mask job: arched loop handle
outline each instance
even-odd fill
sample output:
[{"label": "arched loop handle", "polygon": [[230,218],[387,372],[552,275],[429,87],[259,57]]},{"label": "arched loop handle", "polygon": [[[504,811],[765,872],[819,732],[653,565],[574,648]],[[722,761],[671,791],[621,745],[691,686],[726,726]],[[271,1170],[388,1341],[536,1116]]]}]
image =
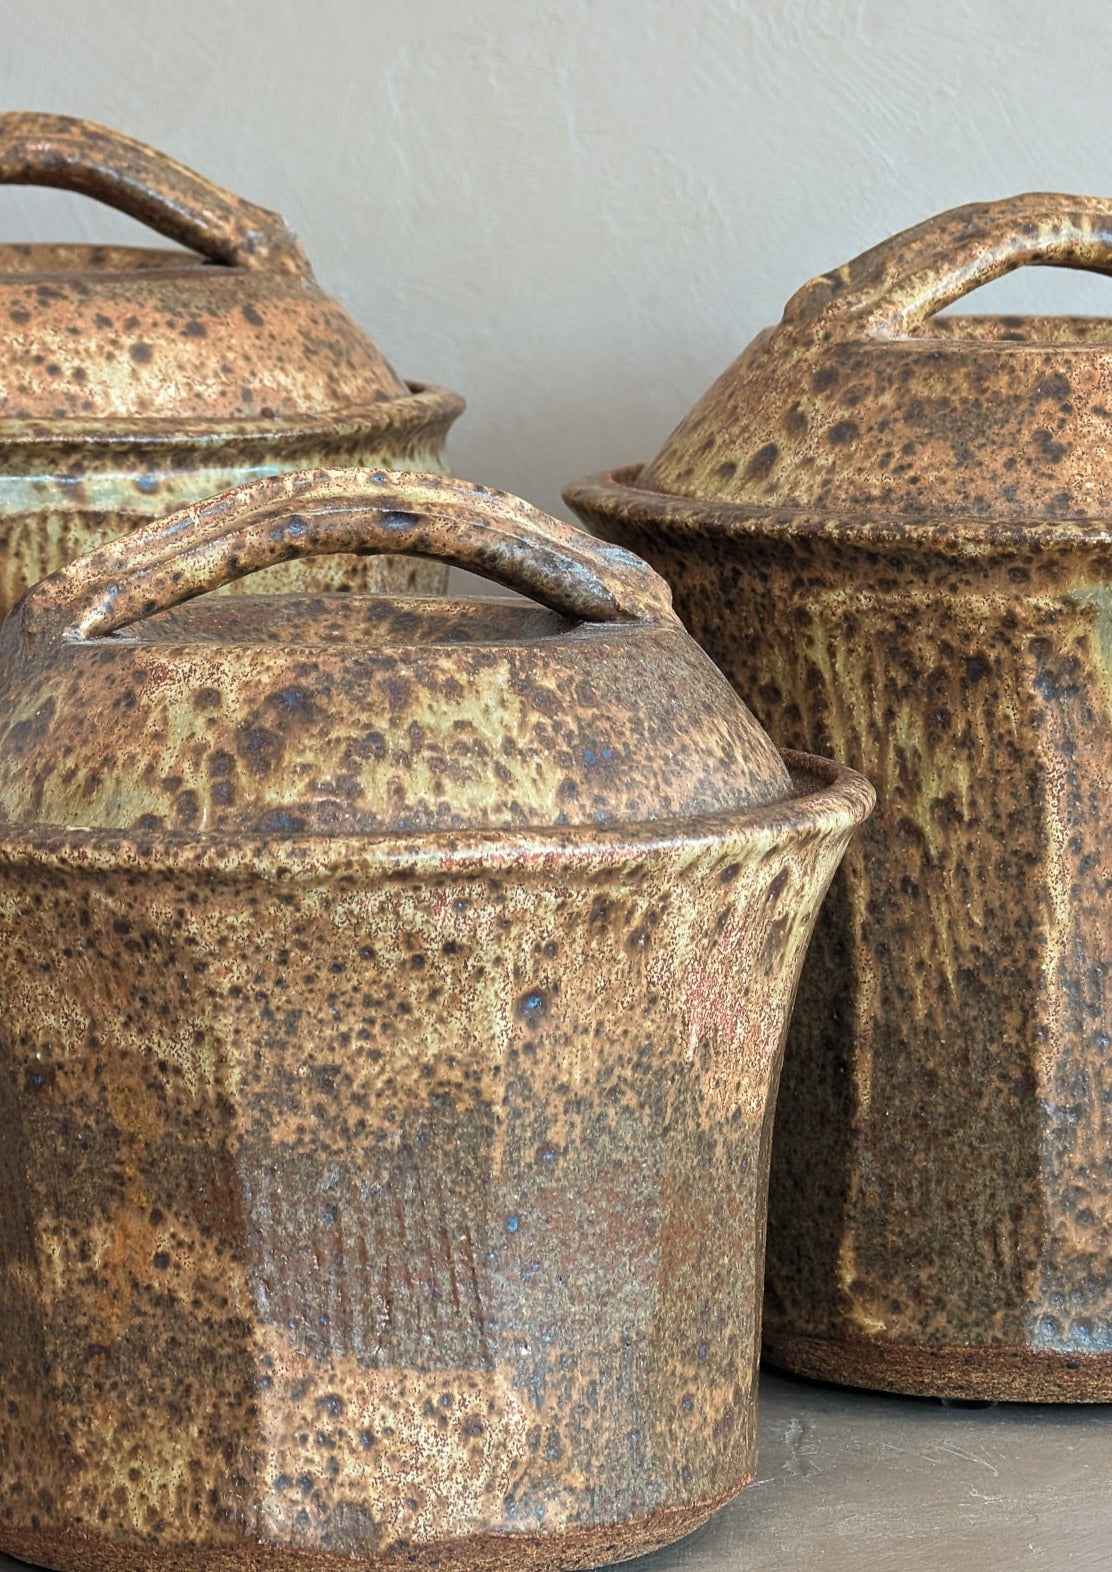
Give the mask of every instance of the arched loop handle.
[{"label": "arched loop handle", "polygon": [[0,113],[0,183],[53,186],[87,195],[143,222],[163,236],[192,249],[211,261],[248,268],[266,268],[311,277],[311,268],[298,242],[279,215],[247,202],[149,146],[101,125],[71,117],[31,112]]},{"label": "arched loop handle", "polygon": [[891,237],[832,272],[809,281],[789,302],[784,314],[785,324],[845,335],[904,336],[914,332],[935,314],[980,286],[1025,265],[1053,266],[1112,274],[1112,199],[1049,193],[1030,193],[998,201],[966,205],[945,212]]},{"label": "arched loop handle", "polygon": [[145,526],[78,559],[28,592],[19,608],[24,636],[89,640],[107,636],[139,620],[272,565],[295,558],[338,553],[396,553],[429,557],[482,574],[576,620],[615,622],[676,620],[667,583],[637,557],[545,514],[518,498],[452,478],[406,472],[335,469],[286,473],[247,484]]}]

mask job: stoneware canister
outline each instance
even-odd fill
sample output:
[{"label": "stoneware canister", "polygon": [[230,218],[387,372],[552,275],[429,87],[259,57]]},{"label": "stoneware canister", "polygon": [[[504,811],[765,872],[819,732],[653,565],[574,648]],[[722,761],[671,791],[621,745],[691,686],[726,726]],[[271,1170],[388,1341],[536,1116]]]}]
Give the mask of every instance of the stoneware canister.
[{"label": "stoneware canister", "polygon": [[[82,557],[23,597],[0,634],[0,1532],[0,1550],[59,1568],[371,1564],[579,1567],[630,1556],[686,1533],[747,1482],[754,1468],[754,1389],[771,1108],[787,1015],[819,900],[872,791],[852,772],[794,753],[783,758],[672,612],[667,587],[643,562],[503,495],[430,476],[323,471],[256,481]],[[344,595],[205,595],[225,582],[297,556],[411,551],[487,574],[536,602]]]},{"label": "stoneware canister", "polygon": [[843,757],[876,783],[879,810],[850,853],[820,920],[790,1038],[773,1156],[765,1326],[766,1351],[779,1364],[807,1375],[913,1393],[1041,1400],[1112,1400],[1112,320],[934,315],[980,284],[1027,263],[1112,272],[1112,201],[1030,194],[937,216],[806,285],[695,407],[654,461],[571,487],[567,499],[603,532],[643,552],[672,583],[680,615],[782,743]]},{"label": "stoneware canister", "polygon": [[[442,470],[444,435],[463,404],[452,392],[401,381],[365,333],[316,283],[304,252],[279,216],[234,196],[150,147],[92,123],[53,114],[0,114],[0,183],[56,186],[87,194],[148,224],[183,249],[81,244],[0,244],[0,617],[29,584],[120,531],[256,476],[318,464]],[[361,564],[349,556],[310,569],[312,587],[338,587],[350,578],[379,589],[444,588],[442,567],[380,558]],[[276,588],[298,580],[301,570],[289,565],[252,586]]]}]

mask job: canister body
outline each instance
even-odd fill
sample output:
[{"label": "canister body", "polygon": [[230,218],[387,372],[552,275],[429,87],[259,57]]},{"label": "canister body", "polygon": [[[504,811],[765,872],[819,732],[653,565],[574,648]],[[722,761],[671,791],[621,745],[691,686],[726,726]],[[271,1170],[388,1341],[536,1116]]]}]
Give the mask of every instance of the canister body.
[{"label": "canister body", "polygon": [[[843,774],[840,807],[809,811],[810,798],[651,837],[540,835],[341,848],[319,841],[270,848],[126,844],[111,835],[37,835],[0,851],[0,945],[13,962],[0,1031],[3,1206],[0,1210],[0,1550],[61,1568],[130,1565],[136,1560],[322,1564],[354,1555],[372,1562],[582,1567],[646,1551],[694,1528],[751,1477],[769,1121],[787,1016],[817,906],[868,793]],[[821,795],[839,773],[794,761],[798,785]]]},{"label": "canister body", "polygon": [[[328,430],[327,421],[312,436],[274,434],[239,439],[214,432],[157,443],[110,438],[61,439],[49,433],[41,440],[0,442],[0,620],[29,587],[83,553],[127,531],[251,480],[286,471],[337,465],[444,472],[443,433],[460,405],[451,395],[442,395],[445,407],[442,420],[414,422],[412,430],[383,421],[383,429]],[[335,589],[379,593],[441,593],[447,585],[445,565],[419,558],[341,556],[280,564],[229,588],[230,592],[318,591]]]},{"label": "canister body", "polygon": [[773,1148],[764,1346],[770,1359],[805,1375],[914,1393],[1020,1400],[1112,1400],[1112,1089],[1109,897],[1112,874],[1112,539],[1099,523],[868,522],[657,498],[592,516],[671,580],[680,615],[780,743],[828,749],[868,776],[878,791],[877,811],[850,848],[818,923],[789,1037]]}]

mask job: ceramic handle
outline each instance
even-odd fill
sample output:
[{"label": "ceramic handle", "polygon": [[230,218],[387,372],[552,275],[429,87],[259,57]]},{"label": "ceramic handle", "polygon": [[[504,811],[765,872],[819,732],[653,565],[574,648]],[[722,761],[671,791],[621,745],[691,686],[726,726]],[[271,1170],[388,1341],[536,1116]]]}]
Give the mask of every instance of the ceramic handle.
[{"label": "ceramic handle", "polygon": [[483,574],[571,618],[598,622],[674,619],[668,585],[638,557],[550,517],[517,498],[453,479],[415,473],[338,469],[288,473],[249,483],[145,526],[78,559],[28,592],[20,606],[24,634],[77,639],[102,638],[140,619],[282,561],[316,555],[397,553],[429,557]]},{"label": "ceramic handle", "polygon": [[85,194],[143,222],[167,238],[191,248],[212,261],[235,266],[274,269],[311,277],[311,269],[301,247],[280,216],[239,198],[153,148],[113,130],[77,118],[28,112],[0,113],[0,183],[53,186]]},{"label": "ceramic handle", "polygon": [[1056,266],[1112,274],[1112,200],[1050,193],[1032,193],[994,202],[967,205],[945,212],[889,238],[831,273],[820,276],[801,289],[785,310],[785,322],[833,324],[836,319],[844,319],[842,331],[895,337],[914,332],[932,316],[980,286],[1024,265]]}]

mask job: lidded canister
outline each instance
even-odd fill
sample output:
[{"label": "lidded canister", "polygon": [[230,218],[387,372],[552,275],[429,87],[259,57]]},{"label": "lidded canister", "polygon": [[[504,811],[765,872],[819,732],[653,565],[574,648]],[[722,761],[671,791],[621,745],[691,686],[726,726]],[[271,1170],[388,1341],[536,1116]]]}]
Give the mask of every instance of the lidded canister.
[{"label": "lidded canister", "polygon": [[[0,184],[53,185],[94,197],[142,221],[183,249],[90,244],[0,243],[0,617],[27,586],[117,532],[252,478],[317,464],[441,469],[446,431],[464,405],[455,393],[402,381],[360,327],[318,286],[302,248],[278,215],[243,200],[148,146],[90,122],[37,112],[0,114]],[[367,588],[443,588],[443,568],[379,557],[369,564],[338,557],[310,571],[309,583],[319,588],[370,579]],[[301,582],[301,569],[289,566],[256,587]]]},{"label": "lidded canister", "polygon": [[1112,272],[1112,202],[1040,193],[954,210],[914,227],[804,286],[696,405],[653,461],[570,487],[567,500],[601,531],[641,552],[670,580],[682,618],[783,744],[828,750],[864,772],[878,788],[878,812],[850,852],[818,925],[791,1029],[772,1165],[764,1343],[771,1360],[809,1376],[943,1397],[1112,1400],[1111,944],[1106,895],[1112,872],[1112,320],[1060,317],[936,316],[977,286],[1028,263]]},{"label": "lidded canister", "polygon": [[[818,903],[872,792],[859,776],[817,759],[780,753],[673,613],[666,584],[639,560],[502,494],[431,476],[331,470],[260,480],[139,530],[71,564],[24,596],[0,635],[0,1146],[0,1550],[65,1569],[127,1557],[194,1566],[241,1555],[279,1566],[454,1564],[586,1567],[642,1552],[691,1530],[750,1479],[769,1127],[787,1015]],[[282,561],[335,553],[411,552],[493,577],[531,600],[315,594],[216,596],[206,592]]]}]

